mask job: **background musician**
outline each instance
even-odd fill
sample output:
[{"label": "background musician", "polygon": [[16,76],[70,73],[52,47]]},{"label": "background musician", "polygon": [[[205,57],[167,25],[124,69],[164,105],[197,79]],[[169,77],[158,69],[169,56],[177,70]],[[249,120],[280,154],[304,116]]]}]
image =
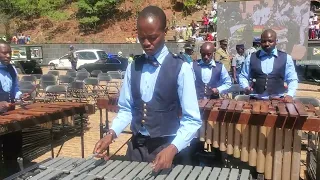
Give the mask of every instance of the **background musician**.
[{"label": "background musician", "polygon": [[196,79],[195,81],[196,89],[198,100],[206,98],[210,99],[219,98],[219,93],[223,93],[230,88],[232,84],[231,79],[225,67],[222,63],[218,62],[213,59],[213,56],[215,52],[215,47],[213,43],[209,42],[205,42],[200,48],[200,52],[202,59],[197,61],[193,62],[193,68]]},{"label": "background musician", "polygon": [[[240,75],[240,86],[245,89],[246,93],[251,95],[251,97],[260,99],[277,98],[284,96],[284,100],[288,102],[291,102],[298,86],[298,80],[297,75],[293,61],[291,56],[284,52],[280,51],[276,48],[277,40],[277,35],[275,31],[268,29],[263,32],[261,36],[261,49],[247,57],[246,59]],[[286,82],[288,86],[288,91],[285,97],[284,94],[286,90],[284,83]],[[252,85],[248,84],[250,79],[252,79]]]},{"label": "background musician", "polygon": [[[27,94],[23,94],[19,91],[17,73],[13,65],[10,64],[11,60],[11,49],[10,45],[6,42],[0,39],[0,112],[5,112],[14,109],[14,106],[11,106],[10,103],[14,103],[16,99],[25,99],[30,96]],[[22,156],[22,135],[21,131],[17,131],[0,136],[0,152],[1,150],[3,155],[2,159],[3,163],[1,168],[1,162],[0,165],[0,180],[4,177],[8,176],[19,171],[19,167],[17,162],[17,158]]]},{"label": "background musician", "polygon": [[[120,109],[118,115],[113,121],[112,126],[105,137],[98,141],[94,150],[98,158],[106,157],[107,152],[105,151],[115,138],[131,123],[131,129],[133,136],[128,145],[127,155],[130,161],[140,161],[153,162],[153,167],[154,171],[171,167],[173,160],[178,158],[177,154],[186,148],[194,137],[202,122],[201,122],[194,81],[189,79],[194,79],[191,67],[188,63],[183,61],[179,56],[170,53],[164,42],[167,29],[166,24],[166,16],[162,9],[155,6],[148,6],[141,11],[137,20],[137,28],[139,41],[143,49],[146,54],[142,55],[127,67],[123,86],[120,93],[119,102]],[[179,117],[182,109],[182,118]]]}]

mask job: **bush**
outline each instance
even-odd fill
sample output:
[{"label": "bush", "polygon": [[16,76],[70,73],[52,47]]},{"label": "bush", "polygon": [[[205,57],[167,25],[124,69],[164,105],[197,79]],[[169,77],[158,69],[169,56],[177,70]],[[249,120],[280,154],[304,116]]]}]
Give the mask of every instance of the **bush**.
[{"label": "bush", "polygon": [[78,14],[77,16],[79,20],[80,26],[81,29],[87,31],[85,30],[89,30],[96,29],[98,24],[108,17],[112,16],[115,11],[116,7],[116,0],[79,0],[77,4],[78,4]]}]

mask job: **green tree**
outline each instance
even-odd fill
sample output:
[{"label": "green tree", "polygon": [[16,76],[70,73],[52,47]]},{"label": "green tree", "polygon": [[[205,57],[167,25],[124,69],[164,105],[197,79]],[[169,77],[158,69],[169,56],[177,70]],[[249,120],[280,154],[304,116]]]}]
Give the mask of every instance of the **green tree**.
[{"label": "green tree", "polygon": [[192,12],[197,3],[197,0],[184,0],[183,2],[184,6],[183,10],[185,15],[186,16]]},{"label": "green tree", "polygon": [[114,13],[116,8],[117,2],[116,0],[79,0],[77,4],[78,4],[78,14],[77,16],[79,20],[80,26],[81,29],[85,31],[92,30],[96,30],[97,26],[102,22],[107,19],[113,16]]}]

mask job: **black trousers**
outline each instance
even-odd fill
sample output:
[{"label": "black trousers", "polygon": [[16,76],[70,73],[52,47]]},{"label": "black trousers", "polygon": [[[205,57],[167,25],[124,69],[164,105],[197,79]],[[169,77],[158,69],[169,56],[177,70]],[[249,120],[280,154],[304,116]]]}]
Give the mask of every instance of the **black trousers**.
[{"label": "black trousers", "polygon": [[[169,146],[174,138],[174,136],[167,137],[151,138],[139,134],[134,136],[133,136],[131,141],[128,143],[128,147],[126,155],[127,157],[130,161],[147,162],[153,162],[158,153],[162,151],[164,149]],[[176,164],[191,165],[191,156],[189,147],[187,147],[180,152],[176,155],[173,161],[173,164]]]},{"label": "black trousers", "polygon": [[0,179],[2,179],[20,171],[19,166],[17,162],[17,158],[22,156],[22,133],[21,131],[17,131],[0,136]]}]

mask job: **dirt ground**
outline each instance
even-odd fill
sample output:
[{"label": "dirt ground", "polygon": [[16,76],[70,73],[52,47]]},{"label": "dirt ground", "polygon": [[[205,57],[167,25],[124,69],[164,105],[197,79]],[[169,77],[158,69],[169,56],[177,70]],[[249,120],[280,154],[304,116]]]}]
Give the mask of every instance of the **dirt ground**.
[{"label": "dirt ground", "polygon": [[[92,154],[95,144],[99,139],[99,131],[100,115],[98,110],[96,113],[89,116],[89,121],[88,130],[84,133],[85,151],[85,158]],[[68,157],[76,157],[81,158],[81,152],[80,137],[74,137],[64,143],[60,152],[59,156]],[[320,98],[319,86],[313,85],[304,84],[300,84],[297,92],[297,96],[309,96],[313,97]],[[126,134],[121,134],[116,140],[110,147],[110,153],[113,154],[124,144],[125,144],[130,137],[130,135]],[[51,152],[47,152],[47,153],[38,158],[33,161],[35,162],[40,162],[46,159],[51,157]],[[125,155],[127,147],[126,144],[116,155]],[[302,179],[305,179],[304,171],[306,166],[301,162],[301,175]],[[112,121],[115,117],[117,113],[109,113],[108,117],[111,125]],[[306,153],[302,152],[301,160],[306,159]],[[56,155],[60,147],[56,147],[54,150]],[[66,72],[61,70],[60,74],[64,74]],[[45,74],[49,69],[44,69]],[[104,111],[102,117],[105,117],[105,113]],[[105,122],[105,118],[103,121]]]}]

